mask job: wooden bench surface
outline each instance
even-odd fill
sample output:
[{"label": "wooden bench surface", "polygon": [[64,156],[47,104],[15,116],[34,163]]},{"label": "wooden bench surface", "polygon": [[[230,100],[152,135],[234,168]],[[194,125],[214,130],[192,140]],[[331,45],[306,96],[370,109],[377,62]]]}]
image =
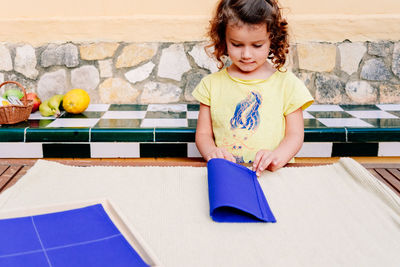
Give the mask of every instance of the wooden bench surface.
[{"label": "wooden bench surface", "polygon": [[[46,159],[68,165],[83,166],[189,166],[202,167],[207,165],[203,160],[186,158],[174,159],[163,158],[157,159],[141,158],[139,159]],[[0,162],[0,192],[8,188],[14,184],[34,165],[37,160],[35,159],[2,159]],[[362,165],[370,171],[375,177],[383,182],[387,185],[400,196],[400,163],[362,163]],[[289,167],[294,166],[305,166],[320,165],[324,163],[295,163],[293,164],[288,164]]]}]

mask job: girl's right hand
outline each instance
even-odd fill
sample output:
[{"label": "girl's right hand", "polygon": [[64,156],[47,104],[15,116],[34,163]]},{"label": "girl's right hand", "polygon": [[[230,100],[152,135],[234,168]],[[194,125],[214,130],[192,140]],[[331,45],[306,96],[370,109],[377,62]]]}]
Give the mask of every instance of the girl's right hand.
[{"label": "girl's right hand", "polygon": [[206,160],[208,161],[214,158],[222,158],[230,161],[236,163],[236,160],[233,155],[224,148],[218,147],[217,147],[212,150],[206,155]]}]

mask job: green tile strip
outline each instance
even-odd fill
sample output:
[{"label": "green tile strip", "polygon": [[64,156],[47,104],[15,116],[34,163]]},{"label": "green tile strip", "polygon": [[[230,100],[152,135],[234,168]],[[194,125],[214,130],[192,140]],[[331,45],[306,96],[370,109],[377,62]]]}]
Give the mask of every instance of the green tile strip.
[{"label": "green tile strip", "polygon": [[[157,129],[149,128],[144,129],[136,128],[91,128],[26,128],[26,142],[127,142],[195,142],[195,128],[161,128]],[[400,141],[400,127],[396,128],[305,128],[304,142],[396,142]],[[24,142],[24,128],[0,128],[0,142]],[[91,137],[89,140],[89,133],[91,130]]]},{"label": "green tile strip", "polygon": [[346,129],[344,128],[307,128],[305,129],[304,138],[304,142],[346,142]]},{"label": "green tile strip", "polygon": [[24,134],[25,128],[0,128],[0,142],[24,142]]},{"label": "green tile strip", "polygon": [[155,129],[155,142],[194,142],[195,140],[195,129],[169,129],[161,128],[159,129]]},{"label": "green tile strip", "polygon": [[32,128],[28,128],[26,132],[26,142],[89,142],[89,128]]},{"label": "green tile strip", "polygon": [[154,128],[140,129],[135,129],[113,128],[91,128],[91,142],[154,142]]},{"label": "green tile strip", "polygon": [[347,134],[347,142],[396,142],[400,141],[400,128],[347,128],[348,133]]}]

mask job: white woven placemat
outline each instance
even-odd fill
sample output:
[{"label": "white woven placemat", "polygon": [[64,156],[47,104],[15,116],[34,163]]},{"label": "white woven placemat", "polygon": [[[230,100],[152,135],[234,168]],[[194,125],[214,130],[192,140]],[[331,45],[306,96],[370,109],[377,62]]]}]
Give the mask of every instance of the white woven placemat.
[{"label": "white woven placemat", "polygon": [[0,211],[28,208],[105,198],[111,199],[139,232],[164,265],[173,267],[186,266],[286,266],[400,266],[400,198],[352,159],[342,159],[337,163],[325,166],[292,168],[285,168],[273,173],[265,172],[259,180],[278,223],[229,224],[213,222],[209,216],[207,168],[183,167],[73,167],[40,159],[19,182],[0,195]]}]

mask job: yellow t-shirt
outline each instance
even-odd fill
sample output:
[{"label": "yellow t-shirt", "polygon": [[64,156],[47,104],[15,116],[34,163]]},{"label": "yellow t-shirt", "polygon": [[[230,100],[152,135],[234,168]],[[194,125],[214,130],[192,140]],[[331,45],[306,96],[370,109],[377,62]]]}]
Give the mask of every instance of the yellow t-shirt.
[{"label": "yellow t-shirt", "polygon": [[275,71],[268,79],[244,80],[230,76],[226,69],[217,72],[204,77],[193,92],[193,96],[202,103],[210,107],[214,137],[217,147],[223,147],[233,154],[238,162],[252,162],[260,149],[274,150],[281,142],[285,134],[285,116],[301,107],[303,110],[312,104],[313,98],[301,80],[289,71],[283,72]]}]

